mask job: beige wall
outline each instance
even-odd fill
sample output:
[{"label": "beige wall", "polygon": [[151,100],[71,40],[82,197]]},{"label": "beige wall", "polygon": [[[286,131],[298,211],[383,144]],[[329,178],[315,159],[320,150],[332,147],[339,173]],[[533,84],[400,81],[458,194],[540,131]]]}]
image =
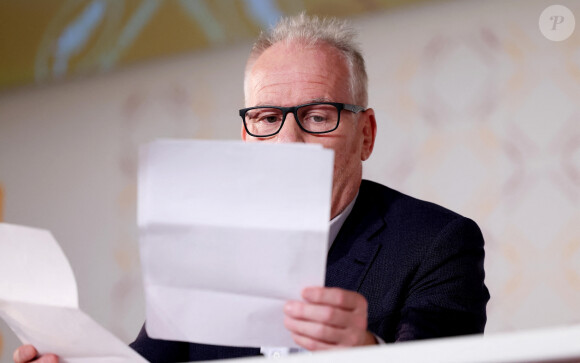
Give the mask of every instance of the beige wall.
[{"label": "beige wall", "polygon": [[[442,204],[478,221],[487,242],[486,281],[493,295],[488,310],[488,332],[494,332],[580,322],[580,194],[580,30],[564,43],[547,41],[538,30],[538,16],[550,1],[514,1],[456,2],[430,5],[354,19],[367,58],[370,81],[370,105],[375,109],[380,127],[375,152],[365,166],[365,176],[415,196]],[[78,280],[81,308],[127,343],[136,335],[144,317],[135,225],[136,151],[139,144],[160,137],[190,137],[212,139],[238,139],[241,124],[236,112],[243,105],[242,75],[248,44],[148,64],[98,77],[0,95],[0,185],[4,191],[3,218],[8,222],[51,229],[67,255]],[[7,327],[1,322],[2,362],[7,362],[17,342]],[[560,1],[566,5],[580,17],[580,2]]]}]

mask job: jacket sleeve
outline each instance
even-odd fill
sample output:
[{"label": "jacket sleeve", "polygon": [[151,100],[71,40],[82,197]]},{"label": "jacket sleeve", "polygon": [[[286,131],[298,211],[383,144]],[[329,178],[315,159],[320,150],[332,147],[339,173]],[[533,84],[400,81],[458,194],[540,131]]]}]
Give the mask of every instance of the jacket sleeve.
[{"label": "jacket sleeve", "polygon": [[482,333],[486,322],[486,305],[489,298],[489,293],[484,283],[484,244],[483,237],[477,224],[471,220],[463,217],[457,217],[444,226],[430,245],[426,249],[419,265],[410,283],[408,294],[401,312],[400,319],[396,330],[395,341],[401,341]]},{"label": "jacket sleeve", "polygon": [[184,362],[216,360],[254,356],[260,355],[260,348],[223,346],[171,341],[150,338],[147,333],[144,325],[136,339],[130,346],[132,348],[150,362],[155,363]]},{"label": "jacket sleeve", "polygon": [[189,361],[188,344],[184,342],[179,342],[162,340],[150,338],[147,334],[144,324],[134,342],[129,346],[151,363],[180,362]]}]

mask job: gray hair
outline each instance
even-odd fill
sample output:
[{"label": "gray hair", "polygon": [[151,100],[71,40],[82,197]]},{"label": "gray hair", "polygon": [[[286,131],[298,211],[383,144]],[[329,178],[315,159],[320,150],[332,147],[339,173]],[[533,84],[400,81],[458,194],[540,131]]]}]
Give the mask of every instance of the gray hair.
[{"label": "gray hair", "polygon": [[356,30],[345,20],[334,18],[319,18],[315,16],[308,16],[304,12],[299,15],[291,17],[283,17],[270,32],[262,32],[254,44],[250,53],[246,67],[244,85],[247,98],[247,86],[249,73],[254,62],[266,49],[279,42],[301,41],[310,46],[321,43],[325,43],[337,49],[343,54],[350,72],[350,90],[355,102],[360,106],[367,107],[368,99],[368,80],[364,60],[358,45],[355,41],[357,34]]}]

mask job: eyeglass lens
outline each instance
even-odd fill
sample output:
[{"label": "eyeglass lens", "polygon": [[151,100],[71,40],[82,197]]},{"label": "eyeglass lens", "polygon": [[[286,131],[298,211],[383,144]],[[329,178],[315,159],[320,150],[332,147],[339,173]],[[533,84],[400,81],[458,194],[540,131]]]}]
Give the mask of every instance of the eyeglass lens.
[{"label": "eyeglass lens", "polygon": [[[324,132],[332,130],[336,128],[339,116],[338,109],[333,105],[321,104],[303,106],[297,109],[298,121],[303,128],[307,131],[314,132]],[[269,135],[277,132],[281,127],[284,117],[284,112],[276,108],[258,108],[247,111],[245,115],[245,121],[249,132],[255,135]]]}]

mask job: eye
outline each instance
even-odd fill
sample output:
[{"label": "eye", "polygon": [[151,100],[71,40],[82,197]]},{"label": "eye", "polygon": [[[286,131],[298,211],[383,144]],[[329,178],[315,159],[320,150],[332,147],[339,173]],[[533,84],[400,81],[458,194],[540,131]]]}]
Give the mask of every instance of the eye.
[{"label": "eye", "polygon": [[278,109],[265,108],[263,109],[257,109],[246,112],[246,121],[252,123],[271,124],[281,122],[282,118],[282,114]]},{"label": "eye", "polygon": [[315,123],[319,123],[327,121],[327,119],[326,115],[318,115],[315,114],[311,115],[307,115],[307,121],[309,121]]},{"label": "eye", "polygon": [[274,123],[279,121],[279,116],[277,115],[265,115],[261,117],[260,120],[261,121],[268,123]]},{"label": "eye", "polygon": [[312,111],[305,113],[302,117],[303,122],[316,124],[317,123],[321,123],[328,122],[329,118],[329,116],[327,112],[320,110],[315,110],[317,111],[312,110]]}]

